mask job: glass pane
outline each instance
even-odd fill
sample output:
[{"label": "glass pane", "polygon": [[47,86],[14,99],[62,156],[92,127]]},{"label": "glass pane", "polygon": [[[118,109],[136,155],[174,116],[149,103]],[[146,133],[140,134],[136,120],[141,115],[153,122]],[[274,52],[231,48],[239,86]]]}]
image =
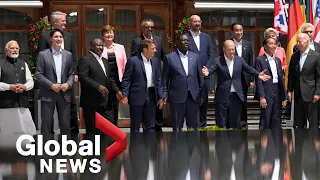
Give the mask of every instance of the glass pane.
[{"label": "glass pane", "polygon": [[88,52],[90,48],[89,49],[90,45],[90,41],[95,38],[99,38],[102,39],[101,35],[101,31],[99,30],[87,30],[86,33],[86,52]]},{"label": "glass pane", "polygon": [[273,25],[273,12],[271,11],[261,11],[263,12],[258,12],[258,14],[257,25],[262,26],[268,26],[272,27]]},{"label": "glass pane", "polygon": [[159,25],[164,26],[165,24],[163,20],[160,16],[152,15],[154,14],[145,13],[144,13],[143,17],[144,15],[143,19],[151,19],[154,23],[155,26]]},{"label": "glass pane", "polygon": [[89,25],[104,25],[108,24],[107,18],[108,14],[107,9],[105,8],[95,8],[87,7],[86,12],[86,24]]},{"label": "glass pane", "polygon": [[200,18],[201,16],[202,24],[205,25],[209,25],[207,26],[214,25],[220,25],[221,20],[220,11],[221,10],[214,10],[216,11],[211,11],[203,12],[199,13]]},{"label": "glass pane", "polygon": [[116,43],[121,44],[124,46],[126,51],[127,57],[130,57],[131,45],[133,39],[136,38],[136,31],[134,30],[115,30],[115,39]]},{"label": "glass pane", "polygon": [[80,52],[79,54],[80,51],[78,45],[78,31],[76,30],[69,30],[67,31],[71,33],[73,37],[72,37],[75,42],[77,51],[78,53],[78,60],[79,58]]},{"label": "glass pane", "polygon": [[120,9],[116,9],[115,12],[115,19],[116,25],[136,25],[136,11],[134,10]]},{"label": "glass pane", "polygon": [[239,22],[241,23],[245,26],[255,26],[256,24],[256,12],[254,11],[233,11],[229,10],[227,11],[223,11],[223,25],[225,26],[229,26],[233,23],[235,22]]},{"label": "glass pane", "polygon": [[16,40],[18,43],[20,47],[20,53],[29,53],[29,48],[27,36],[29,34],[26,32],[0,32],[0,40],[1,38],[0,45],[0,53],[4,53],[4,49],[6,44],[11,40]]},{"label": "glass pane", "polygon": [[0,24],[3,25],[27,25],[32,23],[32,21],[31,17],[24,13],[19,12],[7,9],[1,8],[0,9]]},{"label": "glass pane", "polygon": [[68,13],[66,18],[67,22],[67,26],[69,25],[73,26],[77,26],[78,24],[78,15],[77,13],[79,12],[72,12]]}]

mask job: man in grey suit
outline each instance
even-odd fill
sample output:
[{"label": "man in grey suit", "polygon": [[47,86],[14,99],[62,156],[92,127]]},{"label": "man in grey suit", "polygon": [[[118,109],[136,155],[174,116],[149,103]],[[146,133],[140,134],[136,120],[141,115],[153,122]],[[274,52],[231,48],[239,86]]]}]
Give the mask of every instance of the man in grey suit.
[{"label": "man in grey suit", "polygon": [[42,121],[41,128],[41,133],[48,134],[52,132],[53,119],[53,115],[56,105],[57,109],[61,135],[62,134],[70,134],[70,118],[71,89],[74,79],[72,64],[72,54],[69,52],[61,48],[61,46],[63,39],[63,32],[58,29],[54,29],[50,31],[51,49],[47,49],[39,53],[38,62],[36,70],[36,78],[40,85],[39,100],[41,100],[41,117]]}]

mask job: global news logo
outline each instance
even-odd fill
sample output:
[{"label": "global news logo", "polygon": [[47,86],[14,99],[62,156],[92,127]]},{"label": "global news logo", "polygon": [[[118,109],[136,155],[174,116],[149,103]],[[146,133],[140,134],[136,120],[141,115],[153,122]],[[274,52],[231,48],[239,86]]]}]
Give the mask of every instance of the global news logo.
[{"label": "global news logo", "polygon": [[[40,156],[46,155],[52,157],[57,156],[59,153],[63,156],[74,156],[77,152],[81,157],[99,156],[101,155],[100,148],[101,147],[100,140],[100,135],[94,135],[94,143],[90,140],[84,140],[80,141],[78,145],[74,140],[68,139],[68,135],[61,135],[61,144],[57,141],[52,139],[47,141],[44,144],[44,135],[37,135],[37,146],[34,144],[35,140],[33,136],[29,135],[21,135],[16,142],[16,149],[20,155],[25,156]],[[70,168],[73,174],[78,172],[83,173],[88,165],[90,173],[99,173],[101,170],[101,162],[99,158],[90,158],[89,162],[87,158],[80,159],[55,159],[55,163],[52,158],[41,158],[40,161],[40,173],[67,173],[67,164],[70,164]],[[96,113],[96,127],[105,134],[110,137],[115,141],[112,145],[106,148],[106,164],[126,149],[126,134],[103,117],[100,114]],[[25,148],[22,147],[26,141]],[[67,147],[71,147],[71,149]],[[55,164],[55,168],[53,167]]]}]

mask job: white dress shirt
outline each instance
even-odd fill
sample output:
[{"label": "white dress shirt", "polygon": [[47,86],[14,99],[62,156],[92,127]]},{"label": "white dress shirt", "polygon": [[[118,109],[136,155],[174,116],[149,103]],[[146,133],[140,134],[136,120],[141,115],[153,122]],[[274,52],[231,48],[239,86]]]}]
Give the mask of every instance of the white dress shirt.
[{"label": "white dress shirt", "polygon": [[240,58],[242,55],[242,40],[239,41],[241,42],[239,42],[233,38],[236,48],[237,54]]},{"label": "white dress shirt", "polygon": [[[234,65],[234,60],[232,60],[234,59],[230,60],[224,55],[226,63],[227,64],[230,75],[232,78]],[[233,84],[232,82],[230,92],[236,92],[234,87]]]},{"label": "white dress shirt", "polygon": [[102,58],[102,56],[99,57],[98,55],[91,51],[89,52],[92,53],[92,54],[96,59],[99,63],[104,72],[104,73],[106,77],[106,71]]},{"label": "white dress shirt", "polygon": [[188,50],[185,55],[178,50],[178,51],[182,64],[187,76],[188,76]]},{"label": "white dress shirt", "polygon": [[315,51],[315,47],[313,42],[310,42],[308,46],[309,48]]},{"label": "white dress shirt", "polygon": [[201,32],[199,30],[199,33],[197,35],[193,32],[190,30],[190,32],[198,49],[199,52],[200,50],[200,36]]},{"label": "white dress shirt", "polygon": [[307,57],[308,53],[310,49],[311,48],[306,48],[308,49],[304,52],[301,52],[300,57],[299,65],[300,69],[301,72],[302,69],[304,64]]},{"label": "white dress shirt", "polygon": [[141,56],[142,56],[145,69],[146,73],[147,83],[147,88],[154,87],[153,77],[152,74],[152,69],[151,60],[150,58],[149,62],[141,52]]},{"label": "white dress shirt", "polygon": [[274,56],[271,57],[271,56],[266,53],[265,54],[267,57],[267,59],[271,69],[273,79],[273,83],[278,83],[278,75],[276,62]]},{"label": "white dress shirt", "polygon": [[[26,83],[24,84],[26,87],[26,91],[27,91],[31,90],[34,86],[34,82],[30,71],[28,67],[27,63],[25,63],[26,80]],[[0,91],[5,91],[10,90],[10,84],[4,83],[5,82],[0,82]],[[1,66],[0,68],[0,79],[1,77]]]},{"label": "white dress shirt", "polygon": [[[143,35],[144,39],[148,39],[150,38],[146,38],[144,34]],[[153,40],[153,37],[152,34],[150,39]]]},{"label": "white dress shirt", "polygon": [[58,51],[57,51],[53,48],[52,47],[52,51],[55,67],[56,68],[57,82],[59,84],[61,84],[62,68],[62,49],[61,49]]}]

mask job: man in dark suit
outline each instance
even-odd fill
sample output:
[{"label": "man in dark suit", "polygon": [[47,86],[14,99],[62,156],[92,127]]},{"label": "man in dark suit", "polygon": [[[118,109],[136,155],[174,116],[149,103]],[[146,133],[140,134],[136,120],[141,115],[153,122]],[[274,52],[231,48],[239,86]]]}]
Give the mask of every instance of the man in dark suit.
[{"label": "man in dark suit", "polygon": [[[306,23],[302,26],[301,31],[301,32],[307,34],[310,38],[309,48],[312,50],[320,53],[320,44],[316,42],[313,41],[314,37],[314,33],[315,29],[313,25],[310,23]],[[295,45],[293,49],[293,53],[298,52],[299,50],[297,45]]]},{"label": "man in dark suit", "polygon": [[[233,38],[230,39],[234,41],[234,42],[236,46],[235,51],[235,55],[243,58],[247,64],[251,67],[254,67],[253,58],[253,52],[252,47],[250,42],[243,39],[243,25],[240,23],[236,22],[231,25],[231,29]],[[247,101],[248,87],[253,88],[254,86],[254,78],[247,73],[243,72],[241,80],[242,80],[242,84],[244,96],[244,100],[242,109],[241,118],[241,127],[246,127],[247,125],[247,118],[248,120],[247,113]]]},{"label": "man in dark suit", "polygon": [[39,100],[41,100],[41,117],[42,121],[41,126],[41,133],[48,134],[52,133],[53,125],[53,114],[56,106],[57,107],[59,123],[60,126],[61,134],[66,134],[70,133],[70,113],[71,93],[71,89],[74,81],[72,63],[72,54],[69,52],[61,48],[61,46],[63,39],[63,32],[59,29],[54,29],[50,32],[51,48],[40,52],[39,54],[37,66],[36,71],[36,78],[40,85]]},{"label": "man in dark suit", "polygon": [[203,77],[201,67],[201,61],[198,54],[188,51],[189,42],[187,34],[181,34],[178,39],[178,49],[175,51],[167,55],[164,60],[163,73],[164,92],[167,94],[168,102],[170,103],[170,107],[172,118],[172,125],[173,131],[181,131],[183,127],[184,119],[186,117],[186,124],[188,128],[193,128],[195,129],[199,127],[199,117],[201,101],[203,101],[202,89],[203,85]]},{"label": "man in dark suit", "polygon": [[120,103],[124,105],[128,103],[130,104],[130,126],[131,132],[139,132],[140,126],[140,121],[144,122],[143,123],[143,131],[148,132],[155,131],[155,124],[156,108],[162,109],[164,102],[164,96],[162,84],[161,79],[161,69],[160,62],[154,56],[156,49],[154,41],[149,39],[146,39],[141,41],[140,45],[141,53],[136,56],[131,57],[127,62],[124,74],[122,81],[122,91],[123,97]]},{"label": "man in dark suit", "polygon": [[[197,15],[192,15],[190,18],[190,25],[191,27],[189,32],[187,33],[189,41],[190,42],[188,50],[195,53],[199,54],[199,58],[201,61],[201,67],[205,66],[209,67],[211,62],[214,60],[214,55],[212,42],[210,37],[207,33],[201,32],[200,33],[201,25],[201,18]],[[206,127],[207,125],[207,113],[208,101],[208,97],[210,86],[210,77],[204,77],[204,85],[203,83],[202,89],[204,96],[203,102],[201,106],[200,107],[200,127]]]},{"label": "man in dark suit", "polygon": [[103,42],[100,38],[96,38],[90,41],[90,52],[85,56],[81,57],[79,63],[78,68],[79,76],[79,80],[81,84],[81,89],[80,106],[83,107],[83,115],[86,129],[86,133],[102,133],[97,129],[95,127],[95,111],[110,121],[114,123],[114,119],[113,115],[112,106],[109,94],[109,90],[115,91],[118,99],[122,99],[122,95],[117,86],[114,79],[109,72],[109,67],[107,59],[106,59],[101,56],[103,51]]},{"label": "man in dark suit", "polygon": [[[142,32],[141,36],[138,37],[133,40],[131,46],[131,56],[136,56],[140,55],[141,52],[140,47],[140,42],[145,39],[149,39],[153,40],[156,47],[156,51],[154,57],[156,57],[159,61],[163,60],[166,54],[164,42],[162,38],[155,35],[153,35],[154,25],[153,21],[150,19],[146,19],[141,22],[141,28]],[[162,131],[161,126],[162,128],[163,122],[163,115],[162,108],[157,108],[156,113],[156,121],[155,130],[158,131]],[[158,62],[161,63],[161,68],[162,66],[162,62]]]},{"label": "man in dark suit", "polygon": [[[61,47],[66,50],[72,53],[73,66],[74,76],[74,82],[78,82],[77,63],[78,63],[77,54],[77,48],[74,40],[71,33],[66,31],[63,31],[65,29],[66,21],[66,14],[58,11],[57,12],[53,12],[51,15],[51,20],[52,28],[58,29],[62,30],[64,35],[63,40]],[[71,111],[71,122],[70,127],[72,132],[78,132],[78,117],[76,104],[75,95],[75,88],[73,88],[71,92],[72,92]],[[49,31],[45,31],[40,34],[39,41],[39,47],[38,45],[39,51],[41,51],[51,48],[50,33]]]},{"label": "man in dark suit", "polygon": [[266,74],[271,76],[271,80],[263,83],[260,79],[256,79],[256,85],[257,89],[255,95],[255,99],[260,102],[260,108],[261,112],[260,117],[260,129],[277,128],[281,128],[281,103],[284,107],[286,104],[286,92],[283,77],[283,73],[280,59],[274,56],[274,53],[276,49],[276,40],[270,37],[263,41],[264,51],[265,49],[265,54],[256,58],[255,68],[258,72],[262,71],[266,69],[265,75]]},{"label": "man in dark suit", "polygon": [[223,47],[224,55],[216,59],[209,68],[203,67],[202,71],[205,76],[211,75],[213,72],[217,72],[218,79],[217,86],[215,94],[216,112],[216,124],[221,128],[235,128],[240,129],[240,123],[242,104],[244,100],[244,94],[242,88],[242,83],[241,79],[243,71],[264,81],[269,80],[270,76],[264,74],[264,70],[260,73],[246,63],[243,58],[235,55],[235,43],[231,40],[226,40]]},{"label": "man in dark suit", "polygon": [[292,96],[292,92],[294,92],[294,127],[300,128],[304,128],[308,119],[310,128],[317,128],[318,118],[318,103],[315,103],[319,100],[320,94],[320,54],[310,49],[309,45],[310,39],[308,35],[304,33],[302,33],[297,36],[297,46],[299,51],[293,54],[290,61],[288,79],[288,100],[291,101]]}]

